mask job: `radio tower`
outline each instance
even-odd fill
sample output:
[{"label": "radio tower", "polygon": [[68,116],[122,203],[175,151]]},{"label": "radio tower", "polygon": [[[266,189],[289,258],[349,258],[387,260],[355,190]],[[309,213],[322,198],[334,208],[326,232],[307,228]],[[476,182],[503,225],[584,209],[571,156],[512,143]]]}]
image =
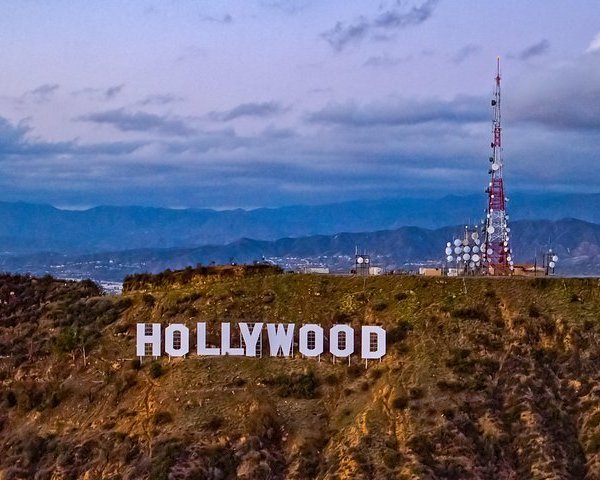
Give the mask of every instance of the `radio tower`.
[{"label": "radio tower", "polygon": [[510,230],[507,225],[506,202],[503,179],[503,173],[501,111],[501,89],[500,60],[498,56],[497,63],[497,74],[495,80],[495,88],[494,97],[491,102],[493,109],[493,140],[491,144],[492,155],[489,159],[491,164],[489,172],[490,180],[486,193],[488,194],[488,203],[486,213],[482,258],[485,269],[489,275],[511,275],[513,267],[511,255],[512,251],[509,245],[509,234]]}]

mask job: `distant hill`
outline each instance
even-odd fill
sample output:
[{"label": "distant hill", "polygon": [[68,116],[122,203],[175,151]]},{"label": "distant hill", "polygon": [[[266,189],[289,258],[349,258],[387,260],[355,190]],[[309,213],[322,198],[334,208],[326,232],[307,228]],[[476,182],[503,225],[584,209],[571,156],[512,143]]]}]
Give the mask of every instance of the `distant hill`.
[{"label": "distant hill", "polygon": [[[42,253],[18,256],[0,256],[0,270],[41,274],[48,273],[65,277],[89,277],[106,280],[121,280],[127,273],[158,272],[168,268],[183,268],[189,265],[233,262],[242,263],[251,263],[265,259],[276,262],[286,268],[309,263],[320,263],[330,266],[333,271],[348,271],[353,263],[355,247],[368,251],[373,259],[373,263],[391,269],[414,269],[419,265],[434,262],[441,264],[445,242],[461,234],[461,225],[433,230],[415,227],[410,227],[366,233],[344,233],[294,238],[285,238],[274,241],[243,239],[224,245],[216,245],[187,248],[155,249],[134,249],[84,255],[68,255],[57,253]],[[551,247],[560,257],[558,272],[567,275],[600,275],[600,225],[573,219],[565,219],[557,221],[539,220],[535,221],[525,220],[512,222],[512,240],[516,262],[532,263],[535,255]]]},{"label": "distant hill", "polygon": [[[482,194],[431,199],[405,198],[351,202],[314,206],[296,206],[247,210],[181,210],[141,207],[98,207],[82,211],[61,210],[51,206],[22,203],[0,203],[0,253],[20,254],[47,251],[72,254],[90,253],[123,249],[188,247],[206,245],[224,245],[243,238],[274,240],[285,237],[300,237],[316,235],[330,235],[340,232],[359,232],[396,229],[407,226],[435,229],[444,226],[472,222],[482,217],[486,197]],[[509,214],[513,220],[524,219],[532,220],[543,219],[556,220],[568,217],[600,224],[600,194],[567,194],[521,195],[514,194],[509,204]]]}]

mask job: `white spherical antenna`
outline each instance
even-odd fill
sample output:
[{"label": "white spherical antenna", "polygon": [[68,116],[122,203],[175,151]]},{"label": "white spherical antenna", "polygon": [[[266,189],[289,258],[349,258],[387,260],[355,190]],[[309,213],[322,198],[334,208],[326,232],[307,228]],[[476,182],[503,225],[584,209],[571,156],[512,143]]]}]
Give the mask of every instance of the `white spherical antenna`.
[{"label": "white spherical antenna", "polygon": [[507,261],[509,261],[509,263],[512,259],[512,258],[509,254],[507,257]]},{"label": "white spherical antenna", "polygon": [[487,233],[492,234],[495,232],[495,228],[493,226],[489,226],[487,229]]},{"label": "white spherical antenna", "polygon": [[479,248],[476,244],[472,249],[473,253],[479,253]]},{"label": "white spherical antenna", "polygon": [[454,259],[454,257],[450,255],[449,254],[446,258],[448,262],[452,262]]},{"label": "white spherical antenna", "polygon": [[472,260],[469,264],[469,266],[472,270],[475,266],[475,264]]},{"label": "white spherical antenna", "polygon": [[451,245],[451,242],[447,242],[446,245],[447,247],[451,247],[452,243]]},{"label": "white spherical antenna", "polygon": [[357,263],[360,264],[362,264],[364,262],[364,258],[362,257],[358,257],[357,259]]},{"label": "white spherical antenna", "polygon": [[552,261],[555,262],[559,261],[558,260],[558,256],[556,255],[555,255],[552,257]]},{"label": "white spherical antenna", "polygon": [[555,262],[549,262],[549,267],[551,268],[555,268],[556,264]]},{"label": "white spherical antenna", "polygon": [[466,261],[470,260],[470,254],[466,253],[464,255],[463,253],[462,259]]},{"label": "white spherical antenna", "polygon": [[450,255],[452,252],[452,248],[448,247],[445,250],[446,255]]},{"label": "white spherical antenna", "polygon": [[454,245],[456,246],[460,246],[462,242],[461,241],[460,239],[455,239],[454,241]]},{"label": "white spherical antenna", "polygon": [[480,260],[480,256],[478,254],[474,254],[472,255],[472,259],[474,262],[478,262]]},{"label": "white spherical antenna", "polygon": [[495,171],[499,170],[500,167],[499,166],[497,163],[493,163],[495,164],[492,164],[492,170]]},{"label": "white spherical antenna", "polygon": [[490,255],[494,254],[493,253],[493,250],[490,248],[487,249],[487,254]]},{"label": "white spherical antenna", "polygon": [[471,249],[472,248],[468,245],[466,245],[463,250],[464,250],[465,253],[470,253]]},{"label": "white spherical antenna", "polygon": [[454,253],[458,255],[460,255],[462,251],[462,248],[460,247],[455,247],[454,249]]},{"label": "white spherical antenna", "polygon": [[506,229],[507,232],[510,232],[510,228],[508,226]]},{"label": "white spherical antenna", "polygon": [[471,238],[474,240],[476,240],[480,237],[479,236],[478,232],[474,232],[471,234]]},{"label": "white spherical antenna", "polygon": [[370,259],[369,258],[365,258],[364,260],[366,264],[370,263]]}]

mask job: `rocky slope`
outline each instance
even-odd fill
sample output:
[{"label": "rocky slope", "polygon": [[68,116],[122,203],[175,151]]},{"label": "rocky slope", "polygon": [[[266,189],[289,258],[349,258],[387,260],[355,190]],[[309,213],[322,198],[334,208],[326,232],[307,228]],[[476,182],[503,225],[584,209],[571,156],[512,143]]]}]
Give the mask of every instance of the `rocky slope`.
[{"label": "rocky slope", "polygon": [[[596,279],[441,279],[391,276],[372,278],[284,275],[271,271],[248,272],[240,268],[129,278],[123,297],[102,297],[93,284],[9,276],[0,277],[0,378],[3,386],[0,413],[0,478],[5,479],[409,479],[600,479],[600,282]],[[312,359],[197,357],[138,362],[135,358],[135,322],[188,323],[208,321],[212,335],[223,320],[361,325],[380,324],[388,331],[388,356],[366,367],[354,356],[351,365],[323,356],[320,362]]]}]

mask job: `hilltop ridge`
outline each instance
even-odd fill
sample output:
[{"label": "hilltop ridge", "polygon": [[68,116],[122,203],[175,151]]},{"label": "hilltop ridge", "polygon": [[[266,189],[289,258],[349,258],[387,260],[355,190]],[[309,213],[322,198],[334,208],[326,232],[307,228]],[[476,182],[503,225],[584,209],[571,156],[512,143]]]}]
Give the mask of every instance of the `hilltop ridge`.
[{"label": "hilltop ridge", "polygon": [[[387,276],[371,278],[271,274],[211,275],[199,271],[184,277],[178,272],[159,281],[132,282],[123,296],[104,297],[90,284],[11,276],[1,277],[0,298],[2,405],[0,412],[0,479],[34,478],[187,479],[469,479],[600,479],[600,323],[599,279],[450,279]],[[206,357],[138,362],[134,357],[135,323],[142,322],[180,323],[207,322],[216,335],[220,321],[251,321],[363,325],[379,324],[388,331],[388,355],[366,368],[357,356],[349,362],[333,362],[330,356],[317,359]]]}]

